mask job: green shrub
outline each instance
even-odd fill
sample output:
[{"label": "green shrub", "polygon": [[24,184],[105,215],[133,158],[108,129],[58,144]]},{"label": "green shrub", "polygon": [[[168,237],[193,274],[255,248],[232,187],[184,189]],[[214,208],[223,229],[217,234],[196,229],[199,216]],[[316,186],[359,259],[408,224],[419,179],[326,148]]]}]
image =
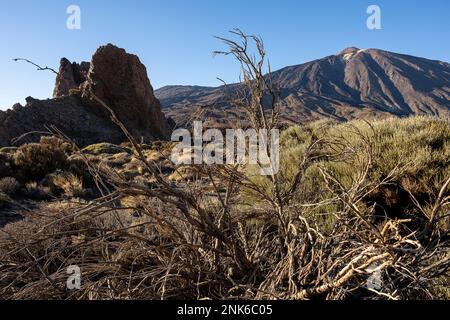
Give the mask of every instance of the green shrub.
[{"label": "green shrub", "polygon": [[[393,118],[368,122],[361,120],[351,121],[347,123],[334,123],[330,121],[314,122],[301,127],[297,126],[290,127],[282,132],[280,142],[280,170],[277,176],[282,194],[292,183],[295,175],[304,158],[306,150],[313,139],[323,141],[310,151],[309,157],[314,159],[306,167],[294,199],[293,203],[318,203],[332,197],[318,168],[324,168],[329,172],[347,189],[358,179],[362,162],[371,161],[366,184],[378,184],[391,173],[395,171],[392,181],[392,190],[386,187],[373,190],[366,198],[368,205],[376,203],[390,214],[399,214],[393,211],[405,211],[414,205],[408,194],[410,193],[424,206],[434,201],[446,179],[450,176],[450,123],[444,119],[428,117],[411,117],[405,119]],[[314,212],[310,212],[310,222],[321,226],[325,232],[332,226],[332,212],[337,211],[333,205],[328,203],[317,207]],[[264,190],[271,188],[270,177],[260,176],[255,168],[247,168],[251,181]],[[249,203],[261,205],[258,195],[251,190],[245,190],[244,195]],[[416,214],[422,214],[415,208]]]},{"label": "green shrub", "polygon": [[21,146],[14,154],[14,164],[20,172],[20,178],[26,181],[37,180],[42,178],[49,173],[57,169],[63,169],[67,164],[67,153],[69,149],[68,145],[59,139],[53,138],[42,138],[40,143],[32,143]]},{"label": "green shrub", "polygon": [[88,146],[82,150],[82,152],[93,155],[110,154],[116,154],[126,152],[131,154],[131,150],[128,148],[119,146],[109,143],[98,143],[100,144],[96,144]]},{"label": "green shrub", "polygon": [[[307,127],[301,129],[297,127],[291,128],[284,132],[282,136],[282,173],[288,180],[292,175],[292,169],[297,166],[308,140],[312,134],[332,142],[317,152],[324,155],[352,149],[354,152],[347,157],[343,155],[338,159],[321,159],[321,163],[338,175],[343,183],[351,183],[355,177],[354,163],[361,161],[358,157],[365,157],[365,145],[370,144],[371,164],[369,175],[372,181],[377,181],[385,177],[396,167],[401,168],[395,178],[398,183],[414,192],[424,192],[431,195],[439,191],[445,181],[450,175],[450,125],[447,120],[428,117],[411,117],[404,119],[392,118],[369,123],[361,120],[353,121],[343,124],[328,125],[312,131]],[[297,136],[296,140],[291,138],[294,131]],[[317,126],[314,122],[310,127]]]}]

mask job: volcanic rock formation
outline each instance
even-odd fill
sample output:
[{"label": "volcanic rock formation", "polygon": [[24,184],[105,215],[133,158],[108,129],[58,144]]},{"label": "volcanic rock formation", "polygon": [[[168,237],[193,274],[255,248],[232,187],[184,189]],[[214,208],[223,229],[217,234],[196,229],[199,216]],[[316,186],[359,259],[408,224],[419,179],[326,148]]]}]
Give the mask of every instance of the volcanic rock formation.
[{"label": "volcanic rock formation", "polygon": [[160,104],[153,94],[153,89],[148,78],[146,69],[137,56],[131,54],[113,45],[109,44],[99,48],[93,56],[91,62],[74,63],[62,58],[55,86],[53,99],[45,100],[38,100],[28,97],[26,106],[16,105],[10,110],[0,113],[0,146],[6,146],[11,145],[12,139],[30,132],[34,132],[17,143],[39,140],[40,132],[53,125],[81,145],[86,145],[101,142],[119,143],[126,140],[120,128],[111,121],[109,112],[93,99],[92,93],[108,105],[136,139],[147,141],[167,138],[170,133],[169,123],[162,113]]},{"label": "volcanic rock formation", "polygon": [[90,62],[83,62],[79,64],[75,62],[71,63],[68,59],[62,58],[60,62],[59,74],[57,76],[53,96],[55,98],[69,95],[70,90],[78,89],[81,84],[86,81],[90,66]]},{"label": "volcanic rock formation", "polygon": [[169,126],[161,111],[160,102],[155,98],[151,84],[148,78],[146,69],[139,59],[136,55],[128,54],[122,49],[110,44],[99,48],[93,56],[89,71],[87,75],[87,80],[80,85],[83,104],[97,108],[104,111],[100,105],[91,97],[91,92],[111,107],[119,118],[130,131],[136,136],[144,136],[150,133],[154,136],[168,136]]}]

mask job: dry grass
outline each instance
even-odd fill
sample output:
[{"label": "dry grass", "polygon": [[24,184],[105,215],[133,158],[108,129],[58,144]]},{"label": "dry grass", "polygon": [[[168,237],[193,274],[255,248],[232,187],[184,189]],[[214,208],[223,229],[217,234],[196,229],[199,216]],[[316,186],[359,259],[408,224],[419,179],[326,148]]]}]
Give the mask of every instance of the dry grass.
[{"label": "dry grass", "polygon": [[62,173],[56,175],[53,179],[53,184],[57,187],[63,190],[65,195],[71,198],[74,197],[83,197],[85,194],[85,190],[83,186],[83,180],[73,174],[69,173]]}]

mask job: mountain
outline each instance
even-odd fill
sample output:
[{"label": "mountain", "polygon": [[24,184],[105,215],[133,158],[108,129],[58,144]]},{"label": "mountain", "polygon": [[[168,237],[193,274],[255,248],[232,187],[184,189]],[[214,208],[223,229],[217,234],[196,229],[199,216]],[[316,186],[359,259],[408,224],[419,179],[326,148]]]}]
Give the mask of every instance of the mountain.
[{"label": "mountain", "polygon": [[[271,73],[272,79],[281,89],[281,97],[283,101],[282,114],[283,121],[294,123],[326,117],[342,120],[361,118],[396,116],[406,116],[416,114],[423,114],[441,116],[448,116],[450,112],[450,64],[448,63],[375,49],[361,49],[350,47],[337,54],[303,64],[287,67]],[[240,85],[234,84],[225,87],[169,86],[155,90],[155,95],[161,102],[165,113],[176,121],[179,126],[188,126],[193,116],[208,122],[219,124],[228,121],[234,121],[242,115],[242,111],[232,107],[232,98]]]}]

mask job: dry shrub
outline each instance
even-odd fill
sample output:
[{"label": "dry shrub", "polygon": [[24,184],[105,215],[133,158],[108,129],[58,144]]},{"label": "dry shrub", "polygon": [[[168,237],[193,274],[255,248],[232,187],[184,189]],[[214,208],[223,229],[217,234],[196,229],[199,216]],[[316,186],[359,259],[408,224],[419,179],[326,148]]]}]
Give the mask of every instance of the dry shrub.
[{"label": "dry shrub", "polygon": [[18,148],[14,155],[14,163],[20,172],[21,179],[28,181],[42,178],[46,175],[58,169],[63,169],[67,164],[67,152],[70,150],[67,143],[58,138],[42,137],[40,143],[34,143],[26,144]]},{"label": "dry shrub", "polygon": [[86,190],[84,188],[82,179],[71,173],[64,172],[57,174],[53,177],[53,184],[58,188],[62,189],[67,197],[82,197],[86,194]]},{"label": "dry shrub", "polygon": [[12,196],[17,192],[20,187],[20,186],[16,179],[12,177],[6,177],[0,179],[0,192],[2,192],[7,195]]}]

